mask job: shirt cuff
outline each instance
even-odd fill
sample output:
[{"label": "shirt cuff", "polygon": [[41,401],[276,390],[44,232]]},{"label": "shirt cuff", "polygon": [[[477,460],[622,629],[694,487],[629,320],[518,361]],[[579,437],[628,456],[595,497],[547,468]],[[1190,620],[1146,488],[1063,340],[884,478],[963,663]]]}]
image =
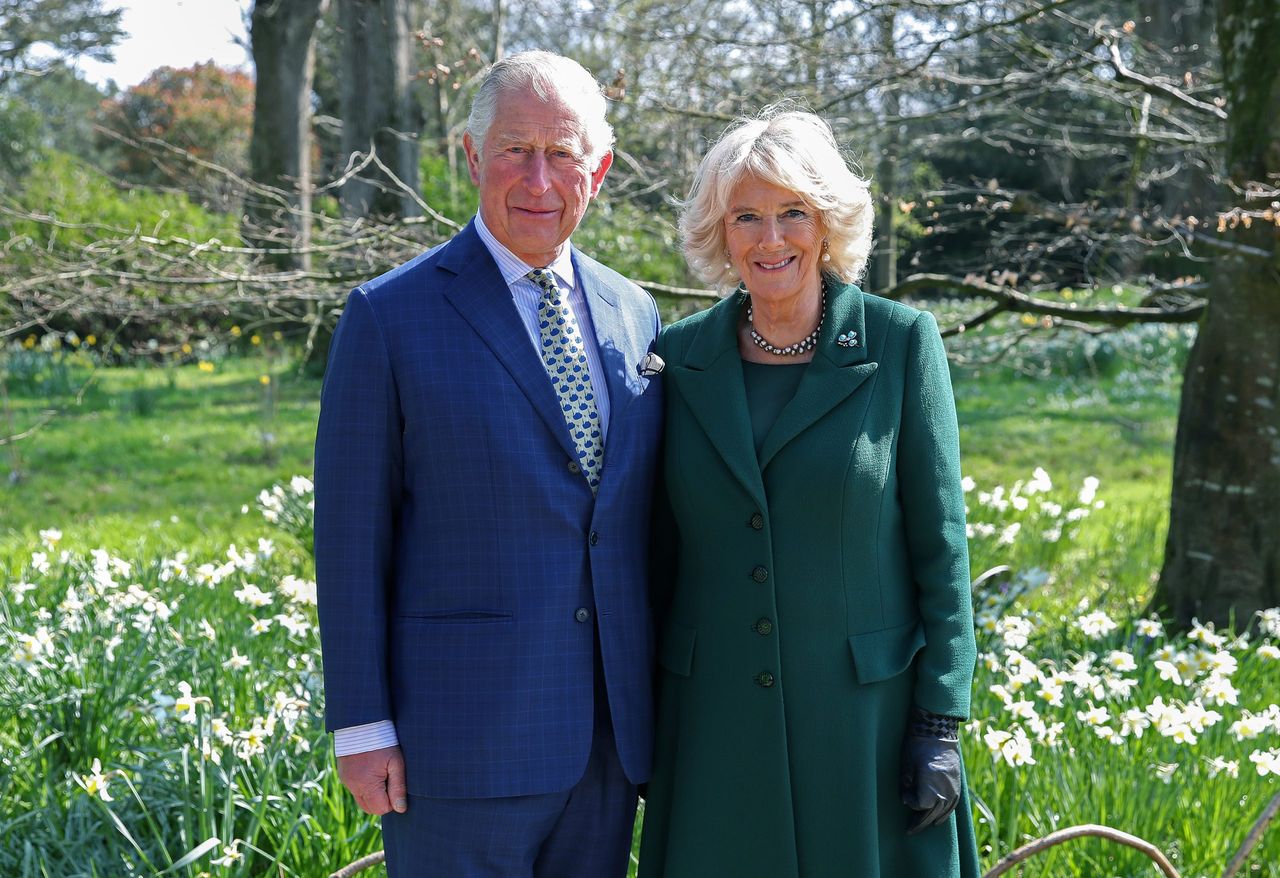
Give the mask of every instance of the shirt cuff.
[{"label": "shirt cuff", "polygon": [[393,721],[389,719],[361,725],[336,729],[333,733],[334,737],[335,755],[339,757],[356,754],[389,747],[398,746],[398,739]]}]

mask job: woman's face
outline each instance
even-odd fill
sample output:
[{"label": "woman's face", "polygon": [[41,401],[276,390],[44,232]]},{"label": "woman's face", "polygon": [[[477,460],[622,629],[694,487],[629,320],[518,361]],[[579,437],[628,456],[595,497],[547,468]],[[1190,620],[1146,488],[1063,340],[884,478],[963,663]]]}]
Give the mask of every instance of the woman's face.
[{"label": "woman's face", "polygon": [[820,260],[825,231],[817,212],[809,207],[797,193],[754,177],[746,177],[732,191],[727,213],[724,219],[728,256],[755,302],[780,302],[807,294],[818,295],[821,288]]}]

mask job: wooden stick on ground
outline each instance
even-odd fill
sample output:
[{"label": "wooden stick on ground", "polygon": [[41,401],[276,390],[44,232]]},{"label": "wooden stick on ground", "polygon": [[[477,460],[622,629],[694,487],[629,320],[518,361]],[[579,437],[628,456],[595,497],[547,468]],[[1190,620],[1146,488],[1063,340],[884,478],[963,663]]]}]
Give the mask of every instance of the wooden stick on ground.
[{"label": "wooden stick on ground", "polygon": [[1044,850],[1077,838],[1089,836],[1102,837],[1137,849],[1154,861],[1167,878],[1182,878],[1162,852],[1152,844],[1140,838],[1106,826],[1086,824],[1062,829],[1022,846],[1001,859],[983,878],[996,878],[1019,863]]},{"label": "wooden stick on ground", "polygon": [[1280,811],[1280,793],[1276,793],[1272,798],[1250,831],[1241,847],[1224,872],[1222,878],[1233,878],[1244,864],[1246,860],[1258,843],[1270,823]]}]

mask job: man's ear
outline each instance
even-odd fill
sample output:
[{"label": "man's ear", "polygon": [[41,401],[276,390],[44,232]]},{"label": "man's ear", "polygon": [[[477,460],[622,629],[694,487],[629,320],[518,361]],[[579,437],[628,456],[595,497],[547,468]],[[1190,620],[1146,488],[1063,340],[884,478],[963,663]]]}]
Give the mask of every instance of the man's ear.
[{"label": "man's ear", "polygon": [[610,168],[613,160],[613,152],[609,150],[601,159],[598,167],[591,175],[591,197],[594,198],[598,193],[609,168]]},{"label": "man's ear", "polygon": [[463,144],[471,179],[478,187],[480,184],[479,169],[479,153],[469,132],[465,132],[463,138]]}]

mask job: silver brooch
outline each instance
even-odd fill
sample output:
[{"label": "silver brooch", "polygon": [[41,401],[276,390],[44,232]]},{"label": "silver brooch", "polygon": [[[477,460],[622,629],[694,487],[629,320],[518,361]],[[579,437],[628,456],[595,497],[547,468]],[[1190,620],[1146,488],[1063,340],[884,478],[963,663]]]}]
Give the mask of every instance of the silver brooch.
[{"label": "silver brooch", "polygon": [[851,348],[859,346],[857,331],[849,331],[838,335],[836,341],[839,346]]}]

